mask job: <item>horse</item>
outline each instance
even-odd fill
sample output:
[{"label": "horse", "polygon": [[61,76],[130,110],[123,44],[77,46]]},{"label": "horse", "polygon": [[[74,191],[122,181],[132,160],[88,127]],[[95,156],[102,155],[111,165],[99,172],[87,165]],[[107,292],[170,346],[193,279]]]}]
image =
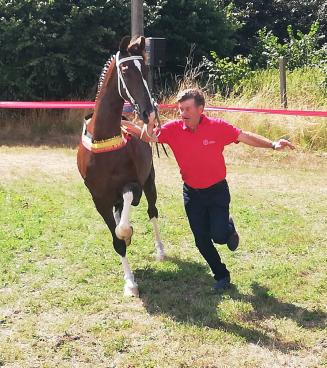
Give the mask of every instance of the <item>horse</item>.
[{"label": "horse", "polygon": [[152,156],[152,149],[150,145],[133,136],[127,135],[121,130],[121,118],[125,100],[129,101],[142,121],[145,128],[156,120],[157,113],[155,103],[150,93],[146,80],[145,49],[145,37],[140,37],[133,39],[125,37],[121,40],[118,53],[107,62],[100,81],[93,114],[84,124],[82,135],[77,154],[77,166],[86,186],[90,193],[96,208],[111,232],[114,249],[120,256],[124,273],[124,294],[128,296],[139,296],[138,287],[126,256],[126,248],[131,242],[133,230],[128,218],[131,205],[138,206],[143,191],[148,204],[147,212],[154,229],[155,239],[156,259],[162,261],[165,257],[164,245],[161,240],[158,227],[157,193],[155,183],[155,174]]}]

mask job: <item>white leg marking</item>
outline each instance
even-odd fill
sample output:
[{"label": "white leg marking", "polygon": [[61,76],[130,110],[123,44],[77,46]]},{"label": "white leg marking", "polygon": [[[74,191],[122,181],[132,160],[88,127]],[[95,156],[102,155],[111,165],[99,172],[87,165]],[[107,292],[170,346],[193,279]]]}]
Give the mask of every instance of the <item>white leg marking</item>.
[{"label": "white leg marking", "polygon": [[117,210],[117,212],[115,211],[113,211],[113,213],[116,224],[117,226],[119,223],[121,218]]},{"label": "white leg marking", "polygon": [[133,230],[129,222],[129,213],[131,208],[131,204],[133,200],[133,193],[129,191],[129,192],[124,193],[123,196],[124,202],[120,220],[115,230],[115,232],[118,238],[126,241],[130,240],[131,236],[132,236]]},{"label": "white leg marking", "polygon": [[127,296],[133,296],[138,297],[139,295],[138,286],[136,282],[134,280],[134,276],[130,268],[128,261],[126,257],[121,257],[124,273],[124,278],[125,282],[124,289],[124,295]]},{"label": "white leg marking", "polygon": [[156,258],[158,261],[162,261],[165,259],[166,255],[164,248],[164,245],[161,240],[159,232],[158,223],[157,219],[158,218],[154,217],[150,220],[152,223],[155,235],[155,242],[156,254]]}]

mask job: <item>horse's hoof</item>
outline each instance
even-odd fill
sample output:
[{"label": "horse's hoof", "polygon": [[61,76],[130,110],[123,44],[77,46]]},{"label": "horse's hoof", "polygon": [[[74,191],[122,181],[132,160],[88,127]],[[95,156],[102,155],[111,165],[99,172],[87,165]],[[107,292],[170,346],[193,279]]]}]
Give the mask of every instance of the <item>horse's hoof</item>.
[{"label": "horse's hoof", "polygon": [[132,286],[125,285],[124,288],[124,296],[129,297],[137,297],[137,298],[139,297],[139,293],[138,286],[130,287]]},{"label": "horse's hoof", "polygon": [[156,261],[161,262],[165,260],[166,256],[165,252],[161,251],[157,252],[155,256],[156,260]]},{"label": "horse's hoof", "polygon": [[118,225],[115,229],[115,233],[118,238],[122,240],[130,240],[133,234],[133,227],[131,226],[120,226]]},{"label": "horse's hoof", "polygon": [[164,261],[165,257],[166,259],[166,254],[165,252],[163,243],[160,241],[155,241],[156,255],[156,257],[155,255],[157,261]]}]

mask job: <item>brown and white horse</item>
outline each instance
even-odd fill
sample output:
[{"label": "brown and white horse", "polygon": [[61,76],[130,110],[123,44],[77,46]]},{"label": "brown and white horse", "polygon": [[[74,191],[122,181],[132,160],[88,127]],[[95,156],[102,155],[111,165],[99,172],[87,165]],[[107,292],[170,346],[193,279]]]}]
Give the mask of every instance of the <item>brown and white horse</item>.
[{"label": "brown and white horse", "polygon": [[135,280],[126,256],[126,246],[130,244],[133,231],[128,218],[131,205],[138,206],[143,190],[148,203],[148,215],[154,227],[156,254],[158,260],[163,260],[165,256],[164,247],[160,238],[157,222],[158,212],[156,206],[157,194],[155,184],[155,175],[150,145],[134,137],[126,136],[121,132],[121,117],[125,100],[129,101],[134,107],[140,119],[146,124],[154,122],[156,111],[154,102],[150,94],[146,80],[146,66],[144,61],[145,45],[144,36],[135,40],[125,37],[120,44],[120,50],[116,55],[107,65],[96,100],[95,109],[91,119],[85,123],[77,156],[78,169],[85,183],[91,194],[96,207],[106,223],[112,235],[114,249],[121,257],[124,273],[125,284],[124,289],[126,295],[138,296],[138,286]]}]

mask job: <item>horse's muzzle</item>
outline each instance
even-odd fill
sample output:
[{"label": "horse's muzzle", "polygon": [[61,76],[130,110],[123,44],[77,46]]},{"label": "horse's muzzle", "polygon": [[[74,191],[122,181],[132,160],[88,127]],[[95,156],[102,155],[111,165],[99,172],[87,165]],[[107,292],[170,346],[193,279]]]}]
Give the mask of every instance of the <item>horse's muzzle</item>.
[{"label": "horse's muzzle", "polygon": [[145,110],[140,117],[142,121],[146,124],[147,124],[151,123],[150,124],[154,123],[155,119],[156,118],[155,113],[154,111],[150,112],[150,114],[148,114]]}]

